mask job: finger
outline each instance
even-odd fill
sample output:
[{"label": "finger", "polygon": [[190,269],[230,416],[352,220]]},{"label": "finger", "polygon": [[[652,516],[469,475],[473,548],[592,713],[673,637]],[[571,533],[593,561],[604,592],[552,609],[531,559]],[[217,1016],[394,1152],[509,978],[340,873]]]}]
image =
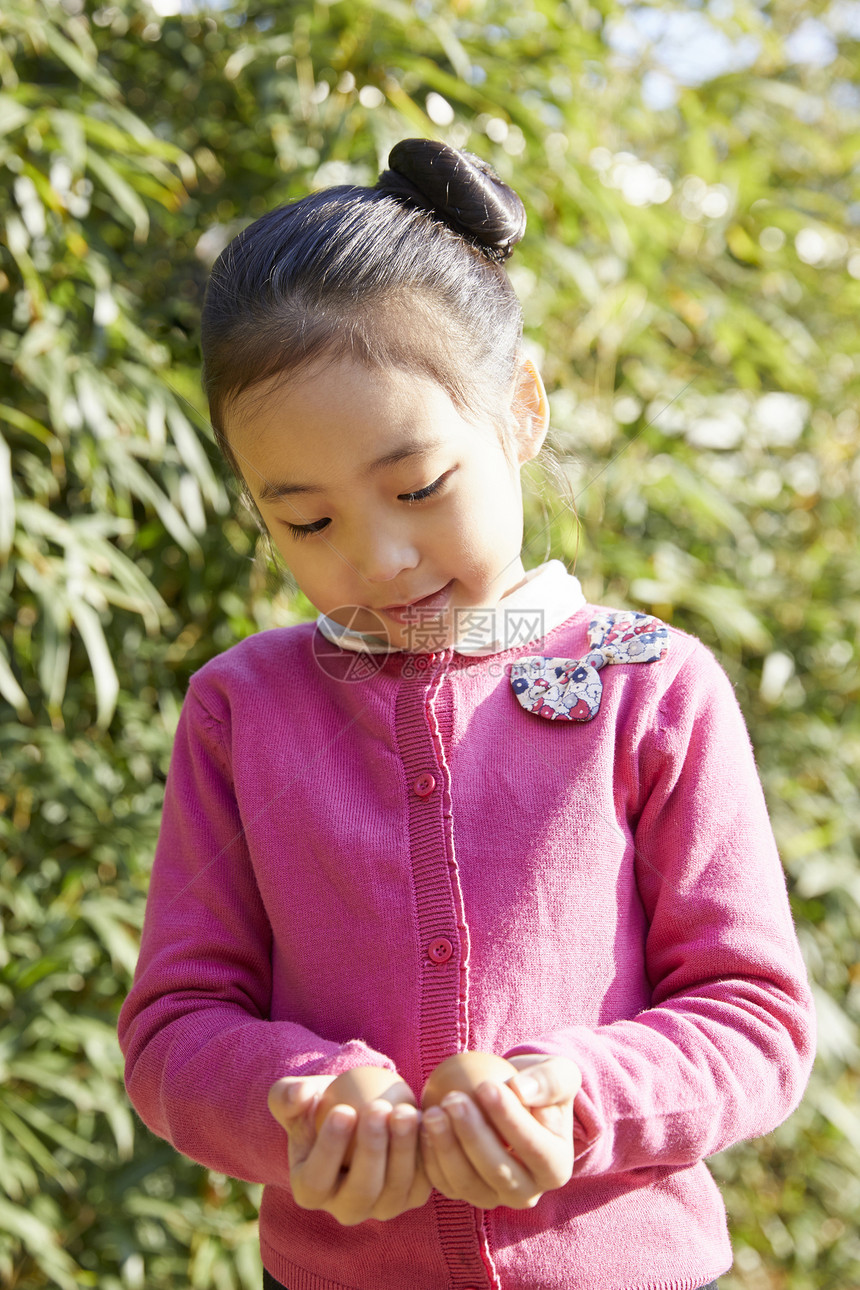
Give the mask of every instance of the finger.
[{"label": "finger", "polygon": [[[500,1203],[499,1198],[476,1171],[468,1158],[447,1114],[439,1107],[430,1109],[425,1115],[422,1128],[422,1151],[426,1152],[427,1172],[437,1189],[450,1198],[464,1199],[480,1208],[491,1208]],[[472,1106],[472,1112],[478,1116],[477,1108]]]},{"label": "finger", "polygon": [[284,1077],[270,1086],[268,1093],[268,1106],[271,1113],[285,1128],[287,1123],[303,1113],[311,1103],[315,1104],[324,1089],[331,1079],[327,1077]]},{"label": "finger", "polygon": [[433,1188],[425,1167],[423,1159],[419,1151],[414,1180],[408,1196],[407,1208],[416,1208],[424,1205],[429,1198]]},{"label": "finger", "polygon": [[288,1140],[288,1158],[291,1171],[302,1164],[312,1149],[317,1135],[313,1120],[313,1112],[319,1097],[316,1093],[308,1101],[304,1100],[303,1090],[280,1081],[270,1087],[268,1095],[268,1106],[277,1123],[285,1130]]},{"label": "finger", "polygon": [[312,1115],[302,1115],[282,1123],[288,1138],[288,1156],[291,1172],[305,1161],[313,1148],[317,1137]]},{"label": "finger", "polygon": [[521,1068],[518,1074],[506,1083],[516,1093],[523,1105],[531,1107],[558,1105],[573,1099],[580,1090],[582,1080],[580,1070],[572,1060],[561,1056],[548,1056]]},{"label": "finger", "polygon": [[373,1218],[384,1220],[423,1204],[430,1192],[430,1184],[420,1167],[418,1152],[418,1130],[420,1115],[416,1108],[405,1104],[394,1108],[388,1119],[389,1138],[386,1176],[383,1189],[372,1213]]},{"label": "finger", "polygon": [[421,1165],[432,1187],[445,1194],[446,1181],[440,1167],[438,1155],[433,1138],[424,1117],[419,1132],[419,1146]]},{"label": "finger", "polygon": [[[447,1095],[441,1105],[451,1118],[453,1129],[463,1154],[471,1169],[485,1187],[491,1190],[497,1198],[494,1203],[510,1203],[510,1197],[535,1192],[533,1181],[526,1170],[507,1148],[507,1136],[502,1140],[493,1125],[489,1124],[479,1108],[466,1095],[455,1093]],[[533,1119],[510,1093],[509,1098],[522,1116]]]},{"label": "finger", "polygon": [[413,1185],[418,1164],[418,1136],[420,1117],[418,1110],[407,1104],[401,1104],[392,1110],[388,1123],[390,1137],[385,1192],[391,1196],[406,1199]]},{"label": "finger", "polygon": [[[572,1104],[537,1109],[534,1113],[524,1106],[509,1087],[486,1083],[477,1090],[476,1096],[481,1109],[495,1132],[508,1146],[514,1158],[520,1163],[533,1187],[540,1191],[556,1188],[569,1180],[574,1164]],[[544,1123],[542,1117],[547,1117],[552,1123]]]},{"label": "finger", "polygon": [[423,1114],[421,1130],[422,1159],[429,1177],[436,1188],[444,1194],[452,1195],[452,1180],[450,1176],[451,1154],[460,1150],[447,1115],[439,1108],[432,1108]]},{"label": "finger", "polygon": [[302,1208],[317,1209],[326,1207],[339,1187],[344,1155],[354,1130],[357,1116],[354,1108],[344,1105],[337,1105],[328,1113],[305,1158],[295,1161],[299,1168],[294,1168],[292,1153],[294,1140],[298,1143],[301,1139],[300,1132],[290,1138],[291,1154],[291,1183],[294,1199]]},{"label": "finger", "polygon": [[384,1189],[388,1154],[388,1133],[387,1122],[391,1109],[391,1104],[380,1100],[369,1103],[360,1109],[356,1128],[352,1161],[338,1192],[335,1215],[343,1225],[357,1224],[368,1217]]},{"label": "finger", "polygon": [[269,1111],[279,1123],[283,1125],[301,1111],[303,1100],[301,1093],[301,1080],[286,1077],[279,1080],[270,1086],[267,1099]]}]

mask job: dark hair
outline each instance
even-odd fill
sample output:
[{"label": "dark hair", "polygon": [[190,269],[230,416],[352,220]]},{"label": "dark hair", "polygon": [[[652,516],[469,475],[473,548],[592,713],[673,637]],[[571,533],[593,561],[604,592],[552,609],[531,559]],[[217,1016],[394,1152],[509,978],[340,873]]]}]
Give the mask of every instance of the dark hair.
[{"label": "dark hair", "polygon": [[513,378],[522,336],[522,310],[502,264],[525,231],[525,210],[519,198],[481,159],[433,140],[407,139],[396,145],[375,188],[338,185],[269,212],[239,233],[214,263],[201,315],[204,382],[216,439],[248,498],[241,473],[226,436],[225,413],[239,394],[280,373],[285,379],[315,361],[348,355],[371,366],[398,366],[438,380],[462,411],[486,413],[498,423],[502,400]]}]

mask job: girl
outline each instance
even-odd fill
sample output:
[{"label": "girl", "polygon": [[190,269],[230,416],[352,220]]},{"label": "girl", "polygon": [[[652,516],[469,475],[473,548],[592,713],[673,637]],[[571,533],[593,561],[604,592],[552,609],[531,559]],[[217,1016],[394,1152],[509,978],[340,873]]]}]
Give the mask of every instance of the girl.
[{"label": "girl", "polygon": [[[259,1226],[266,1286],[303,1290],[695,1290],[731,1266],[724,1207],[703,1158],[778,1125],[799,1102],[814,1054],[812,1004],[749,739],[728,678],[702,643],[645,615],[586,604],[578,582],[557,559],[525,572],[520,468],[541,450],[549,419],[539,373],[521,354],[521,312],[502,264],[526,226],[520,199],[477,159],[432,141],[400,142],[375,188],[333,187],[259,219],[230,243],[213,270],[203,313],[203,353],[212,424],[245,495],[319,616],[316,622],[258,633],[209,662],[192,677],[177,731],[135,982],[119,1020],[130,1097],[152,1131],[209,1168],[265,1184]],[[407,1081],[416,1096],[441,1060],[469,1048],[508,1057],[518,1069],[507,1084],[485,1080],[473,1097],[452,1092],[434,1111],[376,1100],[314,1118],[321,1092],[344,1070],[376,1065]]]}]

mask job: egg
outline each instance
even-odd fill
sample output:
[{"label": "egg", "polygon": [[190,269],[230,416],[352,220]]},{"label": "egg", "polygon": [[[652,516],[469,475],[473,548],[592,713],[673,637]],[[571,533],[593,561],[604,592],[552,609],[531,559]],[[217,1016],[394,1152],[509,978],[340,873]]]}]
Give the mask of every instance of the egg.
[{"label": "egg", "polygon": [[517,1073],[517,1068],[510,1062],[494,1054],[475,1051],[465,1051],[453,1055],[439,1064],[429,1077],[423,1090],[421,1106],[425,1110],[438,1104],[449,1092],[458,1091],[473,1096],[478,1086],[486,1080],[504,1084]]},{"label": "egg", "polygon": [[[390,1102],[392,1106],[405,1103],[415,1106],[416,1100],[410,1087],[397,1074],[379,1067],[357,1067],[342,1073],[326,1089],[322,1095],[315,1113],[316,1129],[318,1133],[329,1111],[335,1106],[344,1104],[359,1109],[367,1103],[379,1099]],[[344,1154],[343,1164],[348,1166],[352,1159],[354,1144],[354,1133]]]}]

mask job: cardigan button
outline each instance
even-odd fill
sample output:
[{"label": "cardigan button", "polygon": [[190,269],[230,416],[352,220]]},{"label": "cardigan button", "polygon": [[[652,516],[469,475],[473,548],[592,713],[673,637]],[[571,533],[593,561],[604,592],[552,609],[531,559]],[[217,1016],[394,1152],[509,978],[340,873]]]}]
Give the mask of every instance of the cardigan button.
[{"label": "cardigan button", "polygon": [[451,957],[453,953],[453,944],[446,938],[437,938],[428,945],[428,956],[435,964],[442,964],[448,961]]},{"label": "cardigan button", "polygon": [[436,780],[432,774],[426,773],[418,777],[413,784],[413,790],[418,796],[423,798],[429,796],[434,790],[436,786]]}]

